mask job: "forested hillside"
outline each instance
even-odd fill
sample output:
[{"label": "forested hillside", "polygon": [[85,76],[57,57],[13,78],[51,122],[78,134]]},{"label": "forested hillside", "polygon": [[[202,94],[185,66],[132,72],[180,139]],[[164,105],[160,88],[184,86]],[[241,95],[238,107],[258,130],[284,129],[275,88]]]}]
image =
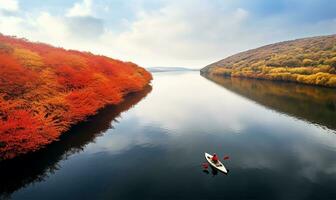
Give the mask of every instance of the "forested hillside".
[{"label": "forested hillside", "polygon": [[120,61],[87,52],[82,52],[53,47],[49,45],[40,43],[31,43],[24,39],[0,35],[0,160],[14,157],[21,154],[36,150],[54,141],[72,125],[94,114],[101,108],[108,104],[117,104],[121,102],[126,94],[142,90],[152,78],[149,72],[133,63]]},{"label": "forested hillside", "polygon": [[331,87],[336,87],[336,35],[329,35],[331,36],[326,36],[307,38],[273,44],[262,47],[237,54],[209,65],[202,69],[201,73],[205,75],[208,74],[262,79],[287,81]]}]

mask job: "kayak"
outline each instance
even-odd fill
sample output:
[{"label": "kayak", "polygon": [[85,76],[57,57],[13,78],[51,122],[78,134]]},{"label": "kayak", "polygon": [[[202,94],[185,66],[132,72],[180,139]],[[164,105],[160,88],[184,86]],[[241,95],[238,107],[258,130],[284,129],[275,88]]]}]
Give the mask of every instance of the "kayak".
[{"label": "kayak", "polygon": [[227,170],[223,164],[219,161],[216,163],[213,162],[212,159],[213,156],[207,153],[205,153],[205,157],[209,164],[213,167],[222,172],[226,174],[228,173]]}]

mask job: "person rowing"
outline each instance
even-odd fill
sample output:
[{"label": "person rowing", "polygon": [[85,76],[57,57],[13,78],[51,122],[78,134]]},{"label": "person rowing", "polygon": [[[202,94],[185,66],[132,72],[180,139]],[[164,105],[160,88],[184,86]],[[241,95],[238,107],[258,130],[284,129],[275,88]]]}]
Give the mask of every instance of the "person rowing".
[{"label": "person rowing", "polygon": [[[225,167],[221,162],[215,152],[213,155],[212,155],[205,152],[205,157],[209,164],[214,168],[226,174],[227,174],[228,171],[227,170]],[[228,156],[225,156],[224,160],[228,159]]]},{"label": "person rowing", "polygon": [[215,163],[218,163],[218,159],[219,160],[217,155],[215,154],[217,153],[214,153],[211,160]]}]

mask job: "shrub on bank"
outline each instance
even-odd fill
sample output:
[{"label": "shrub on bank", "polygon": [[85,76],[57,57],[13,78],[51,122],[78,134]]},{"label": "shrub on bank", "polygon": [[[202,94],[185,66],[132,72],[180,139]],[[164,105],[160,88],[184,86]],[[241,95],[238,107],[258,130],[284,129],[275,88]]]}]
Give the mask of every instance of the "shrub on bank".
[{"label": "shrub on bank", "polygon": [[5,36],[0,34],[0,156],[0,160],[14,157],[21,154],[36,150],[54,141],[72,125],[94,114],[101,108],[108,104],[117,104],[121,102],[126,94],[141,90],[151,81],[151,75],[144,69],[132,63],[112,59],[104,56],[94,55],[88,52],[82,52],[53,47],[45,44],[28,42],[28,40]]}]

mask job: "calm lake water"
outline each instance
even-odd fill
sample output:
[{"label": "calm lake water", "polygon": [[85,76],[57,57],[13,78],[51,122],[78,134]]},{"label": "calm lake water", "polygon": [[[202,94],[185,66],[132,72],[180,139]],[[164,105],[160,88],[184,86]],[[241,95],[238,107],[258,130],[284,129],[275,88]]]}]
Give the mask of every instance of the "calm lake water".
[{"label": "calm lake water", "polygon": [[[165,73],[154,73],[154,79],[151,87],[140,93],[129,96],[123,105],[108,107],[84,123],[79,124],[66,134],[59,141],[38,152],[7,162],[0,163],[0,198],[25,199],[184,199],[336,199],[336,91],[331,89],[292,84],[253,80],[212,77],[213,81],[199,75],[199,72],[169,72]],[[229,170],[228,176],[211,170],[204,172],[200,165],[205,161],[203,152],[216,153],[221,157],[228,154],[231,158],[223,162]]]}]

